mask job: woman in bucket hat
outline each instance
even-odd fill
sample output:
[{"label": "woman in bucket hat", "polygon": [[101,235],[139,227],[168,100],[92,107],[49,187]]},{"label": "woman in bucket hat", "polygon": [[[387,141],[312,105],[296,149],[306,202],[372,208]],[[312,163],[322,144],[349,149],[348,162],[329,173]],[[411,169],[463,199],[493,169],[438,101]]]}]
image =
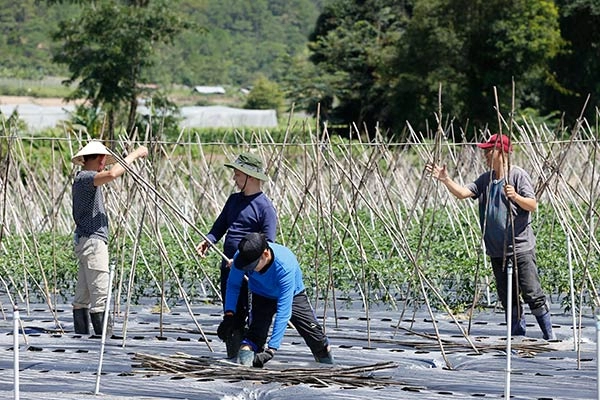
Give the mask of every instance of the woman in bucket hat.
[{"label": "woman in bucket hat", "polygon": [[[262,192],[261,183],[268,180],[268,176],[264,173],[261,159],[252,153],[241,153],[234,162],[223,165],[234,170],[233,179],[239,191],[229,196],[220,214],[215,221],[205,240],[197,245],[197,252],[201,257],[205,257],[207,250],[225,235],[223,250],[226,257],[231,260],[237,250],[238,244],[245,235],[252,232],[264,233],[268,241],[275,241],[277,218],[275,209],[270,199]],[[248,299],[247,284],[243,283],[237,305],[233,327],[225,341],[228,359],[237,357],[241,341],[244,333],[248,311]],[[224,304],[226,297],[226,290],[230,267],[228,260],[222,259],[220,273],[220,286],[222,299]]]},{"label": "woman in bucket hat", "polygon": [[[102,335],[102,324],[104,311],[109,288],[108,221],[103,196],[102,186],[124,174],[125,168],[118,163],[108,170],[105,170],[106,165],[113,164],[117,161],[100,141],[91,141],[72,158],[73,163],[83,167],[75,176],[72,188],[72,213],[76,226],[74,237],[74,248],[78,263],[78,279],[73,304],[74,331],[78,334],[89,334],[90,319],[96,335]],[[148,151],[145,146],[140,146],[123,160],[130,165],[136,159],[147,155]]]}]

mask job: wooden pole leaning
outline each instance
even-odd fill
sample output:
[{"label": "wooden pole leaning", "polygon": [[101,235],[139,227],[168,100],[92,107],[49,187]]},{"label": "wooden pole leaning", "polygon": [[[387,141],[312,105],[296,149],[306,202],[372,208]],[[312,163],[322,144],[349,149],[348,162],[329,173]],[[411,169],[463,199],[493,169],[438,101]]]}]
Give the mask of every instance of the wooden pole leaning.
[{"label": "wooden pole leaning", "polygon": [[[211,241],[182,213],[179,208],[175,206],[160,193],[136,171],[121,157],[109,148],[107,148],[119,164],[133,177],[136,182],[141,183],[174,212],[179,217],[200,235],[208,242],[211,243],[211,247],[224,259],[229,263],[231,260],[216,246]],[[184,290],[179,279],[175,276],[176,280],[189,313],[192,319],[199,331],[205,343],[211,352],[213,351],[209,341],[200,325],[194,315]],[[162,253],[166,255],[166,252],[159,241],[159,247]],[[175,274],[174,268],[169,261],[170,270]]]},{"label": "wooden pole leaning", "polygon": [[220,249],[211,242],[205,234],[201,231],[183,214],[179,208],[174,205],[160,193],[156,189],[153,185],[148,182],[138,173],[119,155],[109,148],[106,148],[116,160],[129,174],[133,176],[137,183],[141,183],[154,194],[179,217],[197,233],[204,239],[211,243],[211,247],[224,259],[229,262],[231,261]]}]

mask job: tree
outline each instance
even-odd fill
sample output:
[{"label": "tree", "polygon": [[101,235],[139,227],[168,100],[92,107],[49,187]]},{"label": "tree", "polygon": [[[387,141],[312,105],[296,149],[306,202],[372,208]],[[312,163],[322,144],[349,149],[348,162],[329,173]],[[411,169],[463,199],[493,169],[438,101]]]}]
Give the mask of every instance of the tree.
[{"label": "tree", "polygon": [[[192,26],[175,12],[172,3],[160,0],[119,1],[110,0],[99,2],[74,1],[83,4],[80,18],[61,22],[54,39],[62,42],[62,46],[55,52],[53,59],[56,63],[67,65],[71,76],[64,83],[68,85],[77,84],[76,90],[70,95],[69,99],[87,99],[93,108],[100,107],[106,110],[108,118],[108,132],[111,139],[114,135],[116,116],[121,105],[126,104],[128,108],[126,129],[131,131],[134,127],[139,97],[144,90],[141,84],[145,83],[145,73],[155,62],[153,55],[154,46],[159,43],[171,43],[173,37]],[[50,3],[61,3],[61,1],[50,1]]]},{"label": "tree", "polygon": [[366,126],[371,133],[379,122],[387,125],[392,114],[389,101],[391,93],[387,90],[394,78],[387,70],[391,59],[395,53],[395,47],[405,28],[411,8],[411,1],[377,0],[350,1],[344,0],[336,0],[326,6],[309,38],[310,60],[317,66],[319,79],[318,85],[322,90],[321,106],[336,105],[331,109],[325,108],[321,115],[326,117],[334,124],[357,122],[358,127]]},{"label": "tree", "polygon": [[339,103],[331,113],[346,122],[359,121],[371,126],[378,122],[396,132],[403,128],[407,120],[420,129],[436,122],[432,115],[438,110],[438,89],[442,84],[444,113],[465,125],[470,120],[483,125],[495,122],[493,87],[499,90],[501,111],[510,111],[513,78],[516,83],[516,107],[541,107],[543,89],[556,84],[551,78],[550,64],[563,45],[558,24],[558,11],[552,0],[419,0],[410,1],[360,0],[349,1],[337,0],[324,10],[310,43],[311,59],[333,81],[336,76],[340,78],[331,89]]},{"label": "tree", "polygon": [[515,105],[518,110],[528,107],[538,109],[542,104],[541,95],[545,87],[551,84],[550,62],[559,52],[563,43],[558,25],[558,10],[550,0],[519,0],[515,1],[497,0],[473,1],[421,0],[416,3],[413,15],[406,34],[401,40],[395,69],[399,70],[399,79],[395,88],[396,104],[415,125],[422,127],[427,120],[436,125],[433,114],[438,108],[438,90],[441,83],[443,112],[464,125],[470,120],[480,126],[491,125],[497,127],[494,92],[496,86],[500,104],[500,111],[506,114],[511,110],[513,79],[516,87]]},{"label": "tree", "polygon": [[264,77],[259,77],[254,83],[245,103],[244,108],[249,109],[275,109],[278,115],[280,114],[284,101],[283,94],[276,83],[269,80]]},{"label": "tree", "polygon": [[596,0],[562,0],[557,2],[560,12],[560,28],[562,36],[567,44],[552,63],[553,71],[552,78],[557,82],[556,90],[548,90],[544,97],[545,103],[544,112],[560,111],[566,114],[565,119],[570,122],[574,121],[581,113],[588,94],[591,97],[584,116],[593,119],[600,104],[600,59],[597,54],[600,46],[600,3]]}]

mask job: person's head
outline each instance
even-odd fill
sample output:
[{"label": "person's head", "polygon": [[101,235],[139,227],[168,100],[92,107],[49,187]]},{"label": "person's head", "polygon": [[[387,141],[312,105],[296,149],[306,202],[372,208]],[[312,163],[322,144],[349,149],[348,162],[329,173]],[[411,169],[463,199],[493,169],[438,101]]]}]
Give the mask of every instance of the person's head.
[{"label": "person's head", "polygon": [[261,233],[249,233],[242,238],[238,245],[238,252],[233,261],[233,264],[235,268],[245,271],[261,270],[269,260],[270,254],[268,242],[265,235]]},{"label": "person's head", "polygon": [[269,179],[263,170],[263,163],[259,157],[250,153],[241,153],[233,163],[225,163],[224,166],[234,169],[234,174],[233,178],[238,188],[242,191],[244,191],[249,188],[253,190],[259,189],[262,181],[266,181]]},{"label": "person's head", "polygon": [[106,165],[112,164],[116,162],[116,160],[105,146],[100,141],[92,140],[78,152],[72,159],[73,164],[80,165],[87,169],[93,169],[98,171],[102,171]]},{"label": "person's head", "polygon": [[509,137],[505,135],[493,134],[487,141],[476,144],[479,148],[483,149],[486,162],[489,167],[494,169],[499,168],[507,155],[512,152],[513,148]]}]

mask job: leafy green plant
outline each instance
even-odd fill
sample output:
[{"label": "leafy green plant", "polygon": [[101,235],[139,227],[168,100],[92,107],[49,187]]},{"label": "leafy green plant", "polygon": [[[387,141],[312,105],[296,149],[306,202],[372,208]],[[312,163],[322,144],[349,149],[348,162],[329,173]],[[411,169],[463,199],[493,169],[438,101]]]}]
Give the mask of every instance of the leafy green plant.
[{"label": "leafy green plant", "polygon": [[277,83],[271,81],[264,77],[260,77],[254,82],[253,87],[248,96],[245,103],[244,108],[251,109],[275,109],[280,116],[283,106],[284,100],[283,93]]}]

